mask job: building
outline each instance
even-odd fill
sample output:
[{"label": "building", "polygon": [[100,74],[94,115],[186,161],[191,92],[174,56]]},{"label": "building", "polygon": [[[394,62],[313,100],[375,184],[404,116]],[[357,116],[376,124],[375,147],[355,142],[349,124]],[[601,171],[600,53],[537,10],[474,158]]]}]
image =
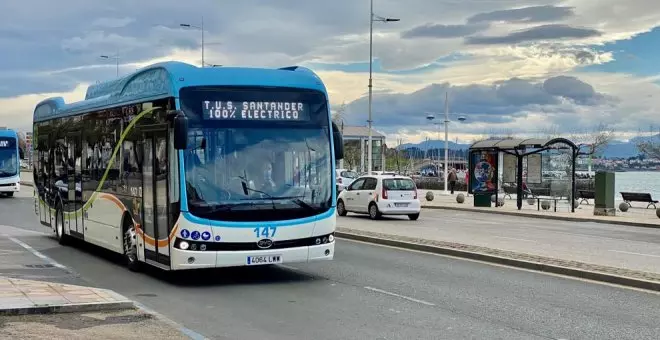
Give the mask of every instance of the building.
[{"label": "building", "polygon": [[[340,124],[344,140],[345,154],[344,160],[340,160],[339,168],[351,168],[360,172],[366,172],[368,164],[368,135],[369,131],[368,127],[360,126],[352,126]],[[373,171],[382,171],[385,167],[385,150],[383,147],[385,144],[386,136],[372,129],[372,161]],[[355,153],[351,154],[351,150],[357,150],[357,156]]]}]

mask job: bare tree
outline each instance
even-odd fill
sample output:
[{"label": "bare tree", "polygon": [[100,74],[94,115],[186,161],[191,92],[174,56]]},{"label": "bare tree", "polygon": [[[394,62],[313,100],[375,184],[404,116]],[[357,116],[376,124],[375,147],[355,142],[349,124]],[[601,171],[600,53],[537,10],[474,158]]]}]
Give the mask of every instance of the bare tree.
[{"label": "bare tree", "polygon": [[552,125],[550,126],[542,129],[536,134],[541,138],[553,138],[560,137],[561,135],[560,129],[558,125]]},{"label": "bare tree", "polygon": [[[647,157],[655,159],[660,159],[660,128],[657,134],[647,139],[641,141],[637,143],[637,147],[640,152]],[[653,133],[653,128],[651,127],[650,131]]]},{"label": "bare tree", "polygon": [[349,169],[353,169],[357,167],[359,163],[360,159],[360,147],[359,142],[355,141],[346,141],[344,147],[344,161]]},{"label": "bare tree", "polygon": [[569,139],[578,146],[580,155],[597,155],[603,151],[614,138],[615,134],[613,130],[609,128],[605,123],[601,123],[592,130],[574,133],[570,135]]},{"label": "bare tree", "polygon": [[332,119],[336,124],[341,126],[345,118],[346,107],[346,103],[342,103],[332,115]]}]

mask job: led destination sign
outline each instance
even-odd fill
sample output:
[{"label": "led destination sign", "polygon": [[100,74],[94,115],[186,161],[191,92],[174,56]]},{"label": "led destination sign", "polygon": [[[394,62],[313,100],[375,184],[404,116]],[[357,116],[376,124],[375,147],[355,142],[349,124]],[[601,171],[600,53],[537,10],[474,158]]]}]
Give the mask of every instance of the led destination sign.
[{"label": "led destination sign", "polygon": [[0,148],[15,148],[15,139],[4,138],[0,138]]},{"label": "led destination sign", "polygon": [[202,106],[202,111],[204,119],[209,120],[244,120],[267,121],[305,121],[309,120],[309,105],[301,102],[273,102],[269,101],[265,102],[257,101],[203,101]]}]

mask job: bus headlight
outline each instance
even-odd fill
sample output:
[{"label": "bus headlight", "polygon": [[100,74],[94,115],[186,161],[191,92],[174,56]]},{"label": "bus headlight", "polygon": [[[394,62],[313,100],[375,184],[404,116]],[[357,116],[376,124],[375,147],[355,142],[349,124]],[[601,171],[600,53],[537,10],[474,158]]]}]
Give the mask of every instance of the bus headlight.
[{"label": "bus headlight", "polygon": [[181,241],[179,244],[180,249],[185,250],[186,250],[190,247],[189,246],[188,242],[185,241]]},{"label": "bus headlight", "polygon": [[334,235],[330,234],[328,237],[329,242],[333,242],[334,240]]}]

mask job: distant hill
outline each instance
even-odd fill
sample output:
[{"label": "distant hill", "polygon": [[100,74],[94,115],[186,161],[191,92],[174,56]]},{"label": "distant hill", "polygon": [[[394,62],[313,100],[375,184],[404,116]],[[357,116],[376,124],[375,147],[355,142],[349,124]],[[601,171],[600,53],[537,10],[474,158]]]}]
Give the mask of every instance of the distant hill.
[{"label": "distant hill", "polygon": [[609,144],[603,151],[602,156],[608,158],[625,158],[637,156],[640,153],[636,146],[641,142],[654,140],[659,140],[660,134],[659,135],[647,137],[637,137],[633,138],[627,142],[618,141],[614,141]]},{"label": "distant hill", "polygon": [[[445,144],[444,140],[431,140],[423,142],[417,144],[411,143],[401,144],[399,147],[400,150],[410,149],[411,148],[417,148],[423,151],[426,151],[430,149],[443,149],[444,151]],[[471,144],[458,144],[449,140],[448,144],[449,150],[467,150]]]},{"label": "distant hill", "polygon": [[[648,137],[636,137],[626,142],[617,140],[611,142],[603,151],[601,156],[607,158],[627,158],[637,156],[639,152],[636,145],[640,142],[647,141],[654,139],[658,140],[660,137],[660,133],[659,135]],[[399,146],[400,150],[415,148],[425,151],[435,149],[444,149],[445,145],[444,140],[431,140],[418,143],[407,143]],[[471,144],[462,144],[449,141],[448,146],[450,150],[467,150]]]}]

